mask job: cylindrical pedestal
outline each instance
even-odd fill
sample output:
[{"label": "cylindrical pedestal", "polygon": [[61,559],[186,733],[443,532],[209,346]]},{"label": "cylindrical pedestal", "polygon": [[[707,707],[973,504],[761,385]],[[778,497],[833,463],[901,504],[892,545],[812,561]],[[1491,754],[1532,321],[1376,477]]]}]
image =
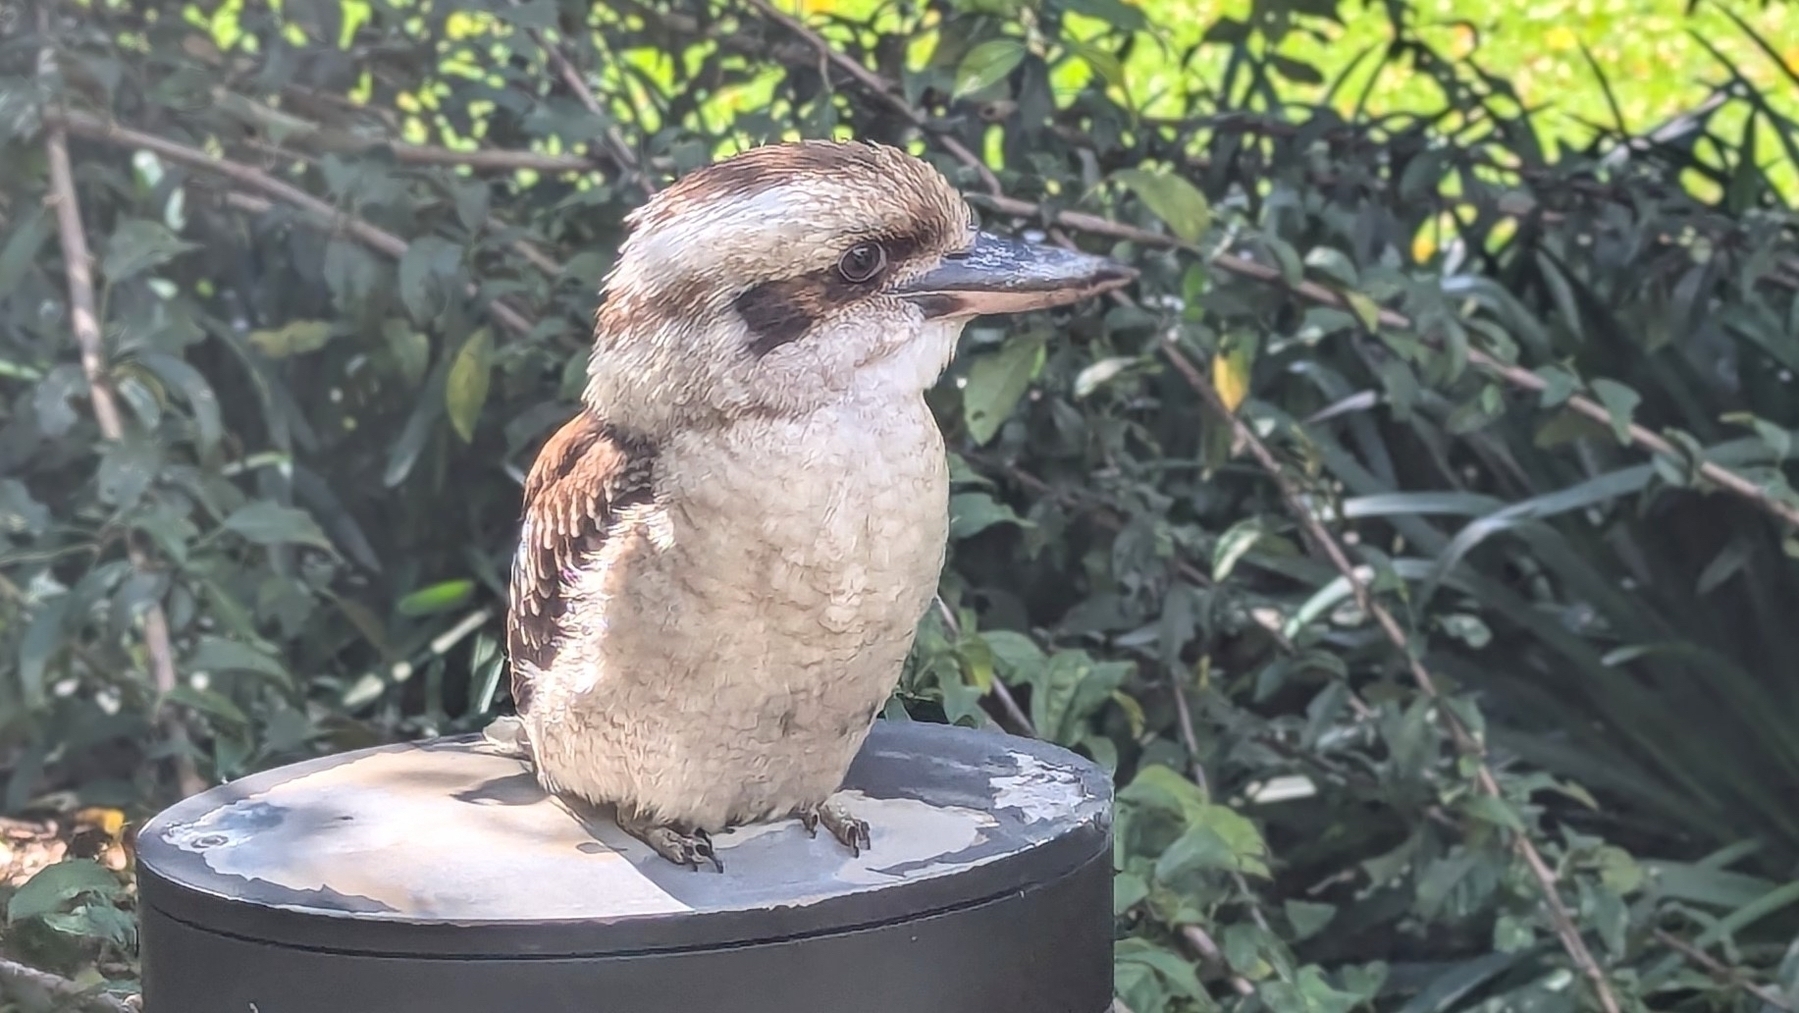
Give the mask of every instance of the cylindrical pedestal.
[{"label": "cylindrical pedestal", "polygon": [[724,872],[675,867],[601,818],[544,795],[523,761],[475,735],[374,748],[275,769],[189,798],[150,820],[137,837],[145,1013],[564,1013],[1103,1013],[1112,1001],[1111,790],[1106,773],[1072,753],[1041,742],[939,725],[879,721],[852,767],[840,798],[871,827],[872,847],[857,858],[824,831],[811,839],[796,820],[746,827],[713,838]]}]

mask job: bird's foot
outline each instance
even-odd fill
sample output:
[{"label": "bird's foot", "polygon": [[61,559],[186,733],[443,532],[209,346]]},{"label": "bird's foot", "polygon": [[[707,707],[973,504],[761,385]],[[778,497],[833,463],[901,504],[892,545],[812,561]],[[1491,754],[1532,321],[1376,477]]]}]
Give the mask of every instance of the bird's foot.
[{"label": "bird's foot", "polygon": [[843,803],[834,799],[828,799],[823,802],[796,810],[795,815],[810,835],[815,836],[820,823],[841,843],[850,848],[853,854],[859,857],[862,851],[871,848],[870,828],[867,822],[854,816]]},{"label": "bird's foot", "polygon": [[651,819],[619,812],[617,821],[620,828],[645,844],[668,861],[697,871],[703,863],[710,863],[718,872],[723,873],[722,862],[717,855],[709,835],[702,829],[685,830],[673,824],[659,823]]},{"label": "bird's foot", "polygon": [[531,762],[533,758],[531,751],[529,737],[522,720],[515,716],[502,715],[483,728],[482,736],[485,742],[507,757]]}]

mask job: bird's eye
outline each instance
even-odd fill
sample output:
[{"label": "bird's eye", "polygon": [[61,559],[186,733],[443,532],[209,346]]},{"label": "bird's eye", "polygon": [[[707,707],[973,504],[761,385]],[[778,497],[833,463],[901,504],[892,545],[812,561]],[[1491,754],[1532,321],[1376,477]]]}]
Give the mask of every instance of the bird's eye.
[{"label": "bird's eye", "polygon": [[881,272],[886,267],[886,254],[884,248],[876,243],[867,242],[857,244],[844,253],[838,264],[838,271],[845,280],[857,284],[867,282]]}]

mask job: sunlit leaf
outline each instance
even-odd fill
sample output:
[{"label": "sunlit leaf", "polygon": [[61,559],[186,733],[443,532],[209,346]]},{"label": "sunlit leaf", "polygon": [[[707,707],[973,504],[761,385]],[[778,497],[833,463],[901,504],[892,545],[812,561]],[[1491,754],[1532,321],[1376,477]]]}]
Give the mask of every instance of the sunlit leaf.
[{"label": "sunlit leaf", "polygon": [[1177,236],[1188,242],[1196,242],[1205,232],[1211,221],[1210,206],[1203,193],[1185,179],[1171,173],[1132,168],[1118,170],[1112,176],[1131,189],[1156,216],[1164,221]]},{"label": "sunlit leaf", "polygon": [[1017,68],[1028,53],[1023,44],[1015,39],[994,39],[977,45],[965,55],[956,70],[954,96],[959,97],[986,89],[1004,78]]},{"label": "sunlit leaf", "polygon": [[475,587],[473,580],[458,579],[439,582],[417,590],[402,597],[396,604],[396,609],[402,616],[416,617],[433,614],[454,609],[468,602],[473,595]]},{"label": "sunlit leaf", "polygon": [[1245,342],[1232,342],[1229,347],[1213,357],[1211,369],[1213,386],[1227,409],[1234,411],[1243,402],[1249,391],[1252,350]]}]

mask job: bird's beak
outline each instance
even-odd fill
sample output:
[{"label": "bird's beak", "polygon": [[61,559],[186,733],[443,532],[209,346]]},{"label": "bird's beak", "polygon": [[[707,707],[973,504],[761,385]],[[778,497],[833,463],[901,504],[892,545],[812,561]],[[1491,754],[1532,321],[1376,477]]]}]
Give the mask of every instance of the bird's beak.
[{"label": "bird's beak", "polygon": [[948,256],[922,274],[902,282],[892,292],[917,304],[928,318],[1016,313],[1069,303],[1125,285],[1137,276],[1137,270],[1105,258],[1052,246],[1023,242],[979,231],[971,248]]}]

